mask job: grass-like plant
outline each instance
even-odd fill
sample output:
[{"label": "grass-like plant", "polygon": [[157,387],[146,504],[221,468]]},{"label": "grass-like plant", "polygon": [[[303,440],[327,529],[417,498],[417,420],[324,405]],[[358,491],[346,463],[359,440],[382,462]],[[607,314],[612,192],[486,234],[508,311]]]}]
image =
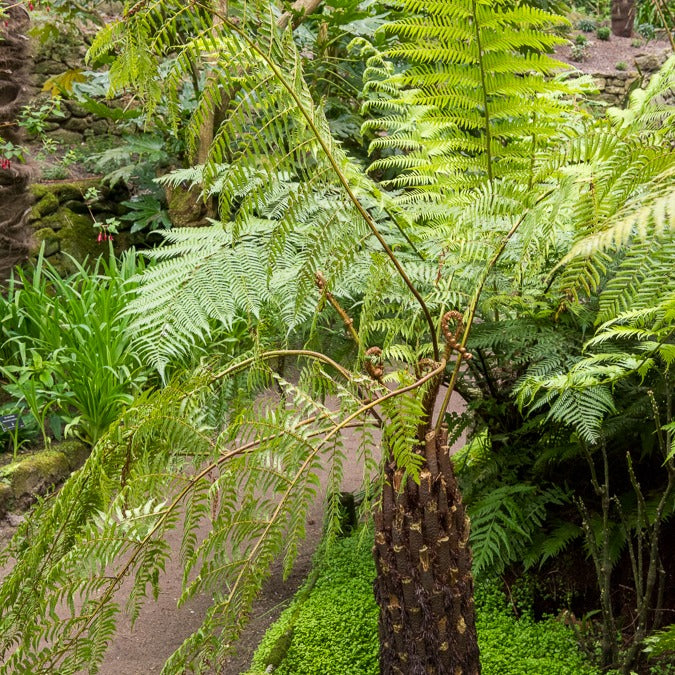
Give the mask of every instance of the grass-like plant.
[{"label": "grass-like plant", "polygon": [[4,357],[3,374],[12,382],[7,388],[10,393],[27,404],[38,421],[47,441],[47,412],[56,413],[79,436],[92,443],[96,442],[145,382],[147,373],[130,347],[131,338],[126,330],[130,320],[122,315],[134,286],[130,280],[141,268],[135,254],[131,251],[118,261],[111,252],[107,260],[102,258],[87,266],[72,260],[77,272],[65,277],[40,254],[32,272],[18,269],[10,282],[7,295],[0,298],[0,352]]}]

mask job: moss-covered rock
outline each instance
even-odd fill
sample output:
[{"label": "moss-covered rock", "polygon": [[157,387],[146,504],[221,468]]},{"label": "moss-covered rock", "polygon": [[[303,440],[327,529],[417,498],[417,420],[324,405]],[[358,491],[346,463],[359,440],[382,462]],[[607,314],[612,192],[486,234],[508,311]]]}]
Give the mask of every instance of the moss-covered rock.
[{"label": "moss-covered rock", "polygon": [[177,227],[189,227],[202,226],[207,224],[206,215],[206,208],[198,190],[194,189],[188,189],[181,187],[166,187],[166,194],[168,207],[168,211],[172,224]]},{"label": "moss-covered rock", "polygon": [[83,261],[87,258],[92,258],[98,256],[101,252],[101,246],[97,239],[97,232],[90,217],[75,213],[66,209],[62,209],[67,220],[67,226],[63,227],[59,232],[60,244],[60,250],[70,255],[78,261]]},{"label": "moss-covered rock", "polygon": [[31,220],[36,220],[55,212],[59,206],[59,199],[52,193],[47,192],[33,207],[31,213]]},{"label": "moss-covered rock", "polygon": [[92,187],[100,187],[100,178],[93,177],[78,180],[62,181],[46,183],[38,183],[31,185],[31,191],[38,200],[49,194],[53,194],[59,201],[59,203],[64,203],[69,200],[83,200],[85,194],[88,189]]},{"label": "moss-covered rock", "polygon": [[78,145],[82,143],[83,137],[81,133],[80,133],[63,128],[58,128],[48,132],[49,137],[66,146]]},{"label": "moss-covered rock", "polygon": [[90,447],[82,441],[72,440],[64,441],[55,446],[54,449],[64,454],[69,464],[71,470],[75,470],[84,464],[91,451]]},{"label": "moss-covered rock", "polygon": [[0,479],[9,482],[15,500],[19,500],[32,497],[39,494],[43,494],[49,487],[62,481],[69,475],[70,471],[68,460],[63,453],[55,450],[51,450],[38,453],[20,461],[12,463],[0,469]]},{"label": "moss-covered rock", "polygon": [[67,478],[71,472],[79,468],[86,460],[91,450],[84,442],[73,440],[56,443],[52,449],[33,454],[0,468],[0,515],[12,507],[32,501],[36,496],[41,495]]},{"label": "moss-covered rock", "polygon": [[59,236],[52,228],[44,227],[34,232],[34,246],[32,247],[31,254],[35,255],[41,251],[44,246],[43,254],[47,257],[53,256],[60,251],[60,241]]},{"label": "moss-covered rock", "polygon": [[10,509],[13,504],[13,492],[11,487],[8,482],[0,481],[0,516],[2,516]]}]

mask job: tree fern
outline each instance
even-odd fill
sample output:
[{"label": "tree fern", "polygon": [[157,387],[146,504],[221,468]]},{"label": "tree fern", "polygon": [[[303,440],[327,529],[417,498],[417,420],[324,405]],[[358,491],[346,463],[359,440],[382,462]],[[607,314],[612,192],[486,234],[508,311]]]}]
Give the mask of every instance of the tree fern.
[{"label": "tree fern", "polygon": [[[129,576],[134,581],[125,611],[135,620],[141,605],[158,590],[158,577],[169,554],[166,533],[180,527],[183,531],[181,553],[184,569],[182,602],[197,593],[207,591],[215,596],[204,627],[187,640],[165,666],[167,674],[217,663],[227,652],[273,557],[283,555],[290,566],[303,535],[305,514],[317,494],[319,469],[331,463],[338,475],[342,461],[340,431],[350,423],[367,424],[367,414],[353,383],[336,381],[319,369],[312,378],[323,378],[331,391],[337,392],[341,410],[332,412],[294,385],[281,382],[293,407],[272,402],[256,409],[233,407],[220,432],[200,425],[202,410],[225,378],[236,376],[237,368],[231,366],[221,374],[205,373],[140,399],[106,435],[82,470],[71,478],[56,499],[40,506],[10,550],[17,562],[1,588],[2,672],[74,672],[97,669],[122,608],[117,596],[122,580]],[[200,541],[195,532],[203,518],[210,518],[211,530]],[[29,646],[39,637],[48,638],[48,644],[35,651]],[[51,611],[64,600],[68,602],[59,617]]]},{"label": "tree fern", "polygon": [[[281,302],[289,328],[306,318],[309,304],[316,301],[315,275],[319,270],[330,280],[344,271],[373,235],[400,273],[402,269],[365,208],[353,193],[366,183],[332,139],[322,107],[314,103],[302,75],[301,60],[289,33],[278,31],[268,2],[256,1],[241,14],[237,6],[216,25],[210,20],[207,8],[169,1],[140,7],[99,35],[90,52],[94,56],[112,47],[116,37],[123,36],[122,49],[148,52],[141,69],[120,69],[120,77],[113,80],[116,87],[133,86],[146,95],[151,109],[155,94],[152,84],[161,74],[153,64],[160,53],[175,52],[173,65],[163,84],[170,101],[176,101],[178,91],[191,66],[208,52],[218,55],[213,77],[202,93],[188,129],[188,137],[195,139],[205,118],[220,104],[224,119],[213,142],[203,174],[206,190],[217,181],[224,225],[214,225],[212,234],[198,234],[190,245],[190,232],[172,234],[173,238],[182,237],[183,246],[175,249],[175,259],[151,272],[146,279],[156,289],[162,288],[162,302],[147,304],[148,294],[140,296],[133,310],[144,317],[140,327],[161,326],[161,330],[149,331],[147,341],[166,354],[156,353],[159,362],[207,331],[207,318],[231,321],[237,310],[257,310],[257,299],[248,293],[270,293],[253,271],[248,290],[240,286],[232,304],[225,300],[231,296],[230,282],[224,278],[224,258],[237,259],[239,247],[246,241],[257,244],[256,257],[272,278],[276,270],[285,277],[278,280],[285,292]],[[183,281],[188,274],[214,283],[201,285],[198,299]],[[203,257],[205,238],[209,237],[211,255]],[[185,23],[189,26],[190,40],[185,40]],[[409,283],[414,296],[423,301],[415,288]],[[284,199],[276,198],[283,185]],[[427,325],[431,329],[431,316],[427,313]],[[160,255],[171,257],[171,248]],[[232,92],[232,96],[223,98],[223,92]]]}]

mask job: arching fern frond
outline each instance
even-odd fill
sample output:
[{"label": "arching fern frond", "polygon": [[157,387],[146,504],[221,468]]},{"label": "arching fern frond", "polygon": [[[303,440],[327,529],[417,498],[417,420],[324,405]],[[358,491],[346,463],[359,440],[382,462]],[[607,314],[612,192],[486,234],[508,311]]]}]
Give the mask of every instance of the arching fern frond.
[{"label": "arching fern frond", "polygon": [[[162,93],[174,104],[193,64],[206,59],[212,70],[188,126],[187,135],[195,144],[207,120],[217,113],[224,121],[218,126],[202,173],[206,195],[217,185],[223,225],[215,225],[212,234],[195,233],[191,245],[189,232],[181,233],[181,245],[160,254],[168,258],[157,271],[150,271],[145,281],[162,296],[143,292],[130,310],[141,316],[137,328],[146,350],[158,365],[207,333],[209,319],[230,322],[240,310],[256,314],[259,300],[273,294],[268,285],[280,282],[284,294],[279,304],[289,329],[306,318],[308,306],[317,303],[316,272],[336,281],[359,255],[381,247],[423,311],[436,358],[439,354],[432,319],[421,295],[412,284],[359,197],[367,182],[333,139],[321,105],[314,103],[303,76],[301,60],[289,31],[279,31],[269,2],[231,3],[228,15],[201,3],[184,4],[169,0],[141,6],[101,34],[90,50],[94,56],[114,47],[113,38],[123,34],[122,53],[146,51],[148,64],[159,55],[174,55],[169,74],[149,66],[114,80],[116,88],[132,84],[148,96],[147,106],[153,107],[154,88],[139,83],[139,78],[163,83]],[[242,271],[229,278],[230,261]],[[162,326],[158,332],[143,333],[151,325]],[[261,268],[267,269],[267,280],[260,277]]]},{"label": "arching fern frond", "polygon": [[[133,621],[148,597],[158,592],[160,575],[170,552],[166,539],[171,530],[183,529],[181,556],[184,573],[181,603],[199,592],[207,592],[215,598],[202,627],[187,639],[166,664],[164,673],[199,671],[219,663],[229,651],[273,558],[283,556],[288,570],[303,536],[306,512],[319,494],[319,471],[328,466],[339,477],[344,456],[340,449],[343,430],[352,425],[369,426],[368,408],[362,405],[360,389],[367,389],[384,404],[397,395],[363,378],[328,375],[323,368],[312,368],[303,385],[280,381],[288,399],[279,402],[268,395],[257,403],[231,396],[228,414],[216,427],[205,426],[203,412],[220,394],[225,379],[236,385],[236,373],[247,364],[269,374],[263,360],[245,361],[217,373],[209,370],[141,398],[103,438],[81,471],[73,475],[55,498],[40,505],[8,552],[16,562],[0,589],[0,673],[33,672],[94,672],[100,664],[120,613],[126,611]],[[312,387],[335,393],[339,409],[331,410],[311,395]],[[127,578],[133,582],[127,606],[120,606],[120,585]],[[369,445],[364,464],[372,468],[375,462]],[[199,534],[199,523],[208,519],[209,531]]]}]

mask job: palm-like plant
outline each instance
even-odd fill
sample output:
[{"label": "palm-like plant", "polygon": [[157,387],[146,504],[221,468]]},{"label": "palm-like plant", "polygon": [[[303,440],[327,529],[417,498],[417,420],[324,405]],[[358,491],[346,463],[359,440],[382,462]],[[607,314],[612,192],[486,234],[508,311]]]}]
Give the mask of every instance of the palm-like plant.
[{"label": "palm-like plant", "polygon": [[[227,325],[248,315],[255,348],[225,366],[211,367],[139,399],[98,445],[87,464],[24,529],[11,550],[18,562],[0,591],[0,672],[74,672],[99,665],[120,609],[115,597],[125,576],[135,579],[127,609],[133,617],[158,580],[169,552],[164,535],[172,528],[183,527],[184,599],[205,590],[215,597],[203,626],[166,662],[167,674],[215,666],[229,650],[273,557],[283,554],[286,568],[292,565],[321,467],[329,466],[329,491],[338,492],[343,461],[342,432],[357,426],[369,484],[376,473],[378,490],[365,491],[375,501],[382,672],[478,672],[467,521],[449,458],[444,412],[467,353],[469,330],[488,286],[504,292],[514,277],[520,286],[529,260],[566,232],[560,206],[574,190],[558,169],[544,171],[536,152],[555,147],[565,112],[555,100],[562,86],[543,82],[544,57],[522,56],[550,43],[539,30],[551,17],[516,3],[404,1],[401,6],[421,17],[393,29],[406,39],[391,55],[423,60],[429,45],[448,67],[437,75],[413,71],[404,82],[382,79],[379,90],[393,92],[412,84],[416,89],[394,101],[403,120],[422,107],[426,122],[449,117],[439,136],[417,140],[424,168],[400,184],[431,183],[428,162],[442,141],[446,170],[440,175],[457,177],[456,149],[478,177],[467,185],[445,180],[426,198],[394,201],[366,177],[332,139],[321,106],[312,99],[291,34],[277,29],[278,12],[267,2],[229,3],[227,16],[211,4],[141,0],[99,35],[92,53],[120,48],[110,79],[116,87],[132,86],[152,107],[162,95],[172,104],[194,64],[207,61],[212,71],[187,133],[196,147],[204,124],[219,106],[223,117],[203,166],[189,175],[201,179],[205,193],[218,195],[222,223],[197,231],[173,230],[143,279],[143,290],[132,307],[139,346],[160,368],[208,336],[214,321]],[[326,315],[343,322],[356,356],[346,366],[318,347],[326,334]],[[537,110],[539,140],[521,143],[522,109]],[[278,358],[297,358],[303,367],[294,383],[270,368]],[[255,404],[255,394],[274,380],[283,391],[281,401]],[[335,532],[337,501],[328,497],[328,535]],[[195,528],[202,518],[211,518],[211,532],[199,541]],[[373,434],[378,427],[383,439],[380,473]],[[51,610],[78,595],[62,618]],[[438,100],[444,79],[456,96]],[[324,404],[325,394],[335,395],[339,409]],[[168,73],[158,62],[170,54]],[[466,93],[472,83],[479,97]],[[515,256],[503,255],[511,243]]]}]

